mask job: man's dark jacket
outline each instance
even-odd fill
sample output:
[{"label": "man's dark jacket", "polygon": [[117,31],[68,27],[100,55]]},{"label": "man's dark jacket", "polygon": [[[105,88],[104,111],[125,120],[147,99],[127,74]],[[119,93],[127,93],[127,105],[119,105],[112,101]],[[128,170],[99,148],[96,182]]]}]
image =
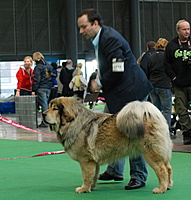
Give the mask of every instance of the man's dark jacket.
[{"label": "man's dark jacket", "polygon": [[[100,35],[98,49],[98,61],[100,77],[100,80],[103,87],[103,91],[106,102],[109,109],[110,113],[116,113],[121,110],[123,106],[124,106],[129,102],[136,100],[143,100],[149,93],[153,88],[142,69],[139,67],[127,41],[115,30],[111,27],[103,26]],[[124,72],[112,72],[112,58],[119,58],[124,60]]]}]

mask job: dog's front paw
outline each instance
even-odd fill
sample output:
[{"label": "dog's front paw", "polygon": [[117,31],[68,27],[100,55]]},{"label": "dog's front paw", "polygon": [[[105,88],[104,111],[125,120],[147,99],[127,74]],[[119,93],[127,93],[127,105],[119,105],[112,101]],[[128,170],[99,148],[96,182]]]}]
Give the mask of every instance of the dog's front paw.
[{"label": "dog's front paw", "polygon": [[159,188],[154,188],[153,191],[153,193],[158,194],[165,193],[166,191],[166,190]]},{"label": "dog's front paw", "polygon": [[91,190],[90,189],[86,189],[83,187],[77,187],[75,191],[77,193],[84,193],[91,192]]}]

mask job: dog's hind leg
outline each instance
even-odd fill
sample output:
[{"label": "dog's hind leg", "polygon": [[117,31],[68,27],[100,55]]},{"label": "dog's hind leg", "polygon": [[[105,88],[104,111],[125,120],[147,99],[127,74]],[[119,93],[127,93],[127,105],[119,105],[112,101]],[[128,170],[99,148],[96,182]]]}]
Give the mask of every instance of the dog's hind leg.
[{"label": "dog's hind leg", "polygon": [[153,193],[162,193],[166,192],[168,185],[168,174],[167,169],[164,163],[163,162],[159,162],[157,166],[156,165],[154,169],[159,181],[159,186],[158,188],[154,188],[153,191]]},{"label": "dog's hind leg", "polygon": [[169,182],[169,177],[168,173],[167,168],[164,162],[160,157],[158,154],[149,152],[150,153],[144,154],[145,159],[149,165],[153,168],[158,178],[159,183],[159,187],[153,189],[153,193],[157,193],[157,194],[166,192]]},{"label": "dog's hind leg", "polygon": [[168,184],[167,189],[170,190],[171,189],[173,184],[172,175],[172,168],[169,162],[166,164],[166,166],[168,174]]},{"label": "dog's hind leg", "polygon": [[93,161],[82,161],[84,162],[80,162],[80,166],[82,171],[83,183],[81,187],[77,187],[75,191],[77,192],[75,193],[84,193],[91,192],[91,188],[93,183],[95,188],[95,184],[94,180],[95,182],[96,167],[96,163]]}]

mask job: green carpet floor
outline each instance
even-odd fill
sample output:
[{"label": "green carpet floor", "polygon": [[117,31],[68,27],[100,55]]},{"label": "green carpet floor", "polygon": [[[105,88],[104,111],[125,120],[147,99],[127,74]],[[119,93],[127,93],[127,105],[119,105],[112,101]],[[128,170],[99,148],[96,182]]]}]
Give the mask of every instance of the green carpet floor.
[{"label": "green carpet floor", "polygon": [[[149,175],[146,187],[137,190],[127,191],[123,189],[129,178],[128,168],[129,169],[128,159],[127,158],[125,177],[124,182],[111,182],[113,181],[105,182],[99,181],[95,190],[90,193],[82,194],[77,194],[74,192],[75,188],[81,185],[81,172],[78,163],[70,159],[67,154],[51,155],[38,157],[9,160],[0,160],[0,199],[5,200],[87,200],[106,200],[104,199],[117,200],[125,199],[132,200],[186,200],[190,199],[191,193],[191,172],[190,174],[191,166],[191,153],[173,153],[171,164],[172,164],[174,173],[173,172],[174,185],[172,189],[163,194],[152,194],[152,189],[157,186],[157,179],[152,169],[149,166]],[[44,143],[29,141],[21,141],[0,139],[0,159],[2,158],[26,156],[30,156],[45,152],[64,150],[59,143]],[[107,165],[101,167],[101,172],[103,172]]]}]

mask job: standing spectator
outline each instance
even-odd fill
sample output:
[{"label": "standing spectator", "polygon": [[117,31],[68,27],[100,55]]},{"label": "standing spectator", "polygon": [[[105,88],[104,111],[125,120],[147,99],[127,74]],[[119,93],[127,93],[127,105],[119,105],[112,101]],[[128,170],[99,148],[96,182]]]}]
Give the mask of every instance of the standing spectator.
[{"label": "standing spectator", "polygon": [[173,90],[175,97],[175,111],[179,118],[179,122],[181,126],[181,130],[183,131],[183,141],[185,145],[191,144],[191,120],[188,111],[188,104],[191,99],[191,51],[190,28],[190,23],[185,20],[179,20],[176,25],[176,29],[178,36],[171,40],[168,44],[165,51],[165,63],[164,61],[166,71],[169,77],[171,78],[173,86]]},{"label": "standing spectator", "polygon": [[[78,18],[78,26],[82,35],[87,39],[91,39],[93,45],[95,49],[96,58],[99,64],[98,72],[99,76],[99,80],[92,80],[91,85],[92,91],[94,91],[100,87],[102,88],[105,99],[110,113],[114,114],[118,112],[129,102],[136,100],[143,100],[148,95],[152,88],[152,86],[144,73],[138,65],[128,43],[117,31],[110,27],[104,25],[101,17],[97,11],[93,9],[87,9],[80,14]],[[147,171],[146,164],[141,154],[136,158],[130,158],[130,171],[131,179],[125,188],[125,189],[129,190],[144,187],[147,177]],[[123,175],[124,169],[125,159],[121,159],[119,162],[110,164],[107,169],[104,173],[100,175],[99,180],[112,180],[119,181],[123,180]]]},{"label": "standing spectator", "polygon": [[[89,79],[87,89],[87,93],[98,93],[101,91],[99,90],[92,92],[91,87],[91,82],[92,80],[96,80],[98,75],[98,69],[95,69],[95,70],[91,75]],[[93,107],[94,102],[92,101],[93,102],[89,102],[89,108],[92,109]],[[98,100],[98,98],[96,102],[97,104]]]},{"label": "standing spectator", "polygon": [[84,79],[83,74],[81,70],[82,66],[82,64],[80,63],[76,65],[76,68],[74,72],[73,73],[73,77],[69,85],[69,88],[73,90],[74,95],[75,95],[82,99],[82,101],[84,97],[84,93],[87,87],[87,82],[85,78]]},{"label": "standing spectator", "polygon": [[81,71],[82,65],[82,63],[78,63],[75,67],[75,69],[72,75],[72,77],[76,76],[77,75],[83,75],[83,72]]},{"label": "standing spectator", "polygon": [[[48,100],[50,95],[52,84],[52,80],[51,75],[52,77],[53,70],[52,66],[46,62],[43,55],[39,52],[35,52],[33,55],[33,59],[36,63],[36,65],[34,69],[34,83],[32,89],[32,91],[36,93],[38,98],[38,103],[41,105],[42,109],[42,113],[48,109]],[[48,127],[48,124],[45,123],[42,117],[42,121],[39,127]]]},{"label": "standing spectator", "polygon": [[171,126],[172,103],[171,82],[170,78],[167,75],[164,68],[164,52],[168,42],[165,38],[159,38],[155,45],[156,53],[155,53],[149,58],[147,68],[148,77],[154,88],[150,93],[151,102],[161,111],[167,121],[167,122],[169,126],[170,137],[173,139],[176,137],[173,132]]},{"label": "standing spectator", "polygon": [[147,75],[147,66],[148,60],[156,51],[155,46],[155,42],[153,41],[149,41],[148,43],[147,41],[146,47],[146,51],[142,56],[141,60],[139,61],[140,63],[140,67],[142,68],[146,75]]},{"label": "standing spectator", "polygon": [[63,64],[65,67],[66,62],[64,62],[63,61],[62,66],[58,66],[57,71],[57,78],[56,78],[58,85],[58,95],[56,96],[61,97],[62,96],[62,92],[63,88],[62,82],[61,84],[59,77],[60,79],[60,75],[62,68]]},{"label": "standing spectator", "polygon": [[60,81],[62,84],[63,85],[62,96],[69,97],[69,96],[73,96],[73,90],[69,88],[69,84],[72,79],[72,75],[74,71],[72,59],[71,61],[70,59],[66,61],[66,65],[62,67],[62,69],[60,73],[60,78],[59,76]]},{"label": "standing spectator", "polygon": [[24,65],[20,67],[16,74],[16,77],[18,81],[17,86],[16,94],[15,97],[18,97],[22,95],[30,95],[35,93],[32,93],[32,85],[34,81],[33,69],[30,67],[33,65],[33,61],[31,57],[30,56],[26,56],[23,60],[24,61]]},{"label": "standing spectator", "polygon": [[58,85],[57,78],[58,74],[57,73],[57,69],[58,67],[56,63],[51,63],[51,64],[53,68],[53,73],[51,77],[52,79],[52,86],[51,91],[48,102],[50,102],[52,99],[57,98],[58,94]]}]

